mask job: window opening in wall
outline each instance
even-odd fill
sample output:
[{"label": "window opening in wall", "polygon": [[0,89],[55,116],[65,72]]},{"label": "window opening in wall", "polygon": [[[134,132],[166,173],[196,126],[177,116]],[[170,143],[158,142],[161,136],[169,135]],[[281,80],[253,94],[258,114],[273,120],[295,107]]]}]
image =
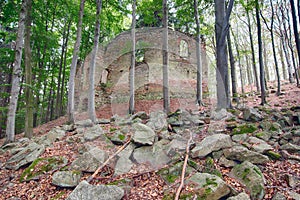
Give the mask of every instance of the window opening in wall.
[{"label": "window opening in wall", "polygon": [[180,43],[180,56],[185,58],[188,57],[188,44],[185,40],[181,40]]},{"label": "window opening in wall", "polygon": [[145,49],[142,49],[142,41],[140,40],[138,40],[136,44],[136,53],[135,51],[136,55],[136,62],[139,63],[144,62],[145,54]]}]

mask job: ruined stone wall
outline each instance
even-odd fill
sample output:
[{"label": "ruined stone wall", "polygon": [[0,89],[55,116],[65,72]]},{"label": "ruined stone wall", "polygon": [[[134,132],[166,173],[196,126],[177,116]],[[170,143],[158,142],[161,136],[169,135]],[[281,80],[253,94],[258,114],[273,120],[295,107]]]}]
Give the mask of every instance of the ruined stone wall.
[{"label": "ruined stone wall", "polygon": [[[131,62],[132,43],[131,38],[131,33],[128,31],[120,34],[105,47],[100,47],[97,56],[95,75],[95,85],[98,89],[96,93],[96,101],[98,106],[112,101],[125,102],[129,100],[129,70]],[[196,62],[196,41],[191,37],[176,31],[169,30],[169,69],[170,93],[171,97],[194,97],[196,92],[194,83],[197,75]],[[135,81],[137,93],[150,85],[162,85],[162,40],[163,28],[144,28],[136,30],[137,49],[142,49],[144,57],[142,62],[136,64]],[[86,59],[82,69],[77,74],[76,92],[77,108],[83,111],[87,106],[87,96],[89,84],[89,55]],[[203,63],[203,81],[207,82],[207,64]],[[182,43],[188,45],[184,56],[181,47]]]}]

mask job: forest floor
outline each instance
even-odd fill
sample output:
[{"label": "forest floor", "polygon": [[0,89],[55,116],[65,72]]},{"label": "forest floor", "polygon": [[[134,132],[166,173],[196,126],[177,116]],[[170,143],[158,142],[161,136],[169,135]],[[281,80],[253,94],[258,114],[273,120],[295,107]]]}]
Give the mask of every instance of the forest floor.
[{"label": "forest floor", "polygon": [[[6,190],[1,192],[0,200],[6,200],[12,197],[19,197],[14,199],[64,199],[72,192],[73,188],[68,189],[57,187],[51,184],[51,178],[52,174],[45,174],[40,177],[38,181],[34,180],[20,183],[19,180],[20,176],[25,169],[25,166],[16,171],[4,169],[3,165],[11,155],[9,153],[5,153],[0,156],[0,192],[2,187],[6,186]],[[121,178],[126,178],[126,176],[134,180],[130,190],[123,199],[162,199],[162,191],[166,184],[158,174],[152,171],[134,174],[128,174]],[[276,89],[274,83],[269,83],[269,94],[267,98],[268,105],[264,105],[269,108],[275,108],[279,110],[282,108],[289,108],[293,106],[300,106],[300,89],[294,84],[282,83],[282,96],[276,96]],[[268,182],[273,181],[272,187],[266,188],[266,192],[265,199],[271,199],[275,191],[284,191],[285,180],[273,180],[274,174],[294,172],[299,173],[300,163],[292,164],[283,160],[284,161],[271,161],[265,165],[264,174]],[[57,156],[65,156],[71,162],[76,158],[77,154],[78,145],[69,145],[64,141],[54,142],[53,147],[47,148],[42,157]],[[35,136],[40,136],[46,133],[54,127],[65,124],[67,120],[65,116],[42,125],[34,129]],[[260,97],[254,92],[250,91],[251,87],[246,88],[247,97],[241,99],[240,103],[248,105],[250,107],[259,106],[260,102]],[[154,109],[161,109],[162,100],[156,101],[141,101],[136,104],[137,111],[150,111]],[[114,180],[111,169],[108,165],[103,170],[109,175],[105,178],[94,178],[93,184],[106,183]],[[111,107],[106,106],[97,110],[97,116],[100,118],[110,118],[113,113]],[[226,182],[240,192],[246,190],[243,186],[234,180],[226,176]],[[184,107],[192,110],[197,108],[193,101],[185,100]],[[183,104],[177,100],[171,100],[171,109],[174,111]],[[213,101],[206,101],[206,107],[202,108],[206,110],[212,109],[213,105]],[[77,116],[77,120],[85,119],[88,116],[84,113]],[[228,174],[228,169],[217,166],[224,175]],[[87,173],[83,175],[82,180],[85,180],[91,175]],[[108,131],[111,125],[106,125],[102,127]],[[17,138],[23,137],[23,134],[18,134]],[[0,144],[3,144],[4,139],[0,139]],[[124,105],[120,105],[120,108],[124,108]],[[149,191],[153,196],[148,195]]]}]

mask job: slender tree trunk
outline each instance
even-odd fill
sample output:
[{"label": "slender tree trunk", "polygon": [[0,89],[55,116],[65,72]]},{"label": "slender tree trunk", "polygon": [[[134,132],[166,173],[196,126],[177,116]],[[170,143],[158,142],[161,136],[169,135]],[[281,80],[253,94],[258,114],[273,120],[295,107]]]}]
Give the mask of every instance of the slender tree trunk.
[{"label": "slender tree trunk", "polygon": [[[298,25],[296,16],[296,12],[294,0],[290,0],[291,9],[292,13],[293,26],[294,34],[295,41],[296,43],[298,59],[300,59],[300,42],[298,30]],[[295,70],[295,73],[298,73],[298,68],[296,72]],[[299,6],[299,3],[298,4]]]},{"label": "slender tree trunk", "polygon": [[254,75],[255,81],[257,92],[261,91],[260,90],[260,86],[258,78],[257,68],[256,67],[256,63],[254,47],[252,32],[252,30],[250,20],[249,12],[247,9],[246,11],[248,23],[248,27],[250,40],[251,50],[252,60],[252,64]]},{"label": "slender tree trunk", "polygon": [[288,79],[285,65],[283,51],[283,46],[281,38],[280,40],[280,47],[279,52],[281,63],[283,78],[285,80],[287,80]]},{"label": "slender tree trunk", "polygon": [[245,55],[245,58],[247,70],[248,82],[251,86],[251,91],[252,89],[253,77],[250,65],[250,63],[249,59],[247,55]]},{"label": "slender tree trunk", "polygon": [[236,77],[236,73],[235,62],[233,53],[231,41],[230,32],[229,32],[227,36],[228,50],[230,63],[231,69],[231,79],[232,93],[233,101],[237,102],[239,101],[238,99],[237,84]]},{"label": "slender tree trunk", "polygon": [[266,39],[264,39],[263,42],[263,53],[264,59],[265,73],[265,77],[266,81],[269,81],[270,79],[270,72],[268,64],[268,57],[267,50],[268,48],[266,43]]},{"label": "slender tree trunk", "polygon": [[217,79],[217,93],[218,109],[227,108],[231,108],[230,95],[229,83],[228,70],[228,63],[227,48],[226,41],[227,35],[229,31],[229,19],[232,9],[234,0],[232,0],[228,3],[228,7],[225,14],[225,0],[215,0],[215,21],[216,47],[217,73],[216,71]]},{"label": "slender tree trunk", "polygon": [[169,82],[168,67],[169,63],[168,46],[168,9],[167,0],[163,0],[163,44],[162,48],[163,64],[163,105],[165,113],[169,113],[170,111],[170,106],[169,87]]},{"label": "slender tree trunk", "polygon": [[233,32],[232,32],[234,40],[235,47],[237,52],[238,63],[240,71],[239,69],[240,74],[241,86],[242,95],[243,93],[244,95],[244,77],[242,72],[243,70],[242,71],[241,59],[240,55],[239,46],[237,40],[238,40],[234,34]]},{"label": "slender tree trunk", "polygon": [[24,50],[25,56],[25,79],[26,83],[25,92],[26,112],[25,121],[25,137],[30,138],[33,136],[33,102],[32,81],[32,67],[31,58],[32,56],[30,44],[31,39],[31,14],[32,2],[31,0],[27,0],[26,11],[26,18],[25,25],[26,23],[25,30],[25,38],[24,42],[25,42],[24,46],[25,52]]},{"label": "slender tree trunk", "polygon": [[196,100],[198,105],[202,105],[203,92],[202,88],[202,84],[203,80],[202,75],[201,56],[201,45],[200,40],[201,42],[200,33],[200,26],[198,8],[198,0],[194,0],[194,15],[196,23],[196,49],[197,67],[197,91]]},{"label": "slender tree trunk", "polygon": [[130,85],[130,93],[129,110],[129,114],[134,114],[135,106],[135,69],[136,51],[136,39],[135,35],[136,17],[136,0],[133,0],[132,7],[132,27],[131,31],[132,41],[132,50],[131,63],[129,79]]},{"label": "slender tree trunk", "polygon": [[88,108],[89,118],[94,122],[92,123],[96,123],[96,119],[95,102],[95,88],[94,83],[95,85],[95,79],[94,75],[95,73],[95,69],[96,55],[98,51],[99,42],[100,30],[100,17],[102,5],[102,0],[96,0],[97,6],[96,21],[95,30],[94,41],[94,45],[91,57],[89,74],[90,82],[89,89]]},{"label": "slender tree trunk", "polygon": [[74,108],[75,85],[75,80],[76,70],[79,52],[82,35],[82,23],[84,11],[84,6],[85,0],[81,0],[80,5],[79,14],[79,18],[77,26],[77,32],[76,41],[74,45],[74,47],[72,61],[70,69],[70,73],[69,82],[68,89],[69,87],[68,96],[68,104],[67,111],[68,119],[69,123],[73,124],[75,123]]},{"label": "slender tree trunk", "polygon": [[262,37],[261,31],[260,14],[260,10],[259,1],[257,0],[255,1],[256,5],[255,7],[256,13],[257,26],[258,38],[259,56],[260,75],[261,91],[261,105],[264,105],[266,102],[266,97],[265,82],[265,78],[263,62],[263,53],[262,44],[262,40],[261,35]]},{"label": "slender tree trunk", "polygon": [[15,56],[13,68],[12,84],[11,91],[11,95],[9,103],[9,107],[7,120],[6,129],[6,139],[5,143],[9,143],[14,141],[15,137],[15,120],[17,107],[19,90],[20,90],[20,86],[21,66],[22,52],[24,36],[25,24],[26,9],[26,5],[27,1],[26,0],[22,0],[21,8],[19,17],[18,28],[16,43]]}]

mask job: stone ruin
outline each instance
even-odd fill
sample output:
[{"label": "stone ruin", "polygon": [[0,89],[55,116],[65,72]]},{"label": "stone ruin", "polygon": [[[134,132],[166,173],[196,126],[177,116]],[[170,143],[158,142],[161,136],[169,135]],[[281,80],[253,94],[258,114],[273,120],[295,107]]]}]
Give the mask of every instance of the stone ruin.
[{"label": "stone ruin", "polygon": [[[132,47],[131,31],[127,31],[120,34],[105,46],[100,47],[96,57],[95,76],[96,99],[96,108],[106,105],[124,104],[129,102],[129,71],[131,63]],[[141,28],[136,30],[136,57],[135,80],[135,101],[148,100],[162,100],[162,40],[163,28]],[[197,61],[196,58],[196,41],[194,38],[177,31],[169,30],[169,47],[169,90],[171,99],[190,99],[190,102],[195,102],[196,94]],[[75,86],[76,98],[76,110],[81,111],[87,110],[87,103],[89,83],[90,54],[86,59],[82,66],[77,69]],[[208,76],[208,68],[204,43],[202,43],[201,48],[203,87],[204,94],[208,92],[207,82]]]}]

